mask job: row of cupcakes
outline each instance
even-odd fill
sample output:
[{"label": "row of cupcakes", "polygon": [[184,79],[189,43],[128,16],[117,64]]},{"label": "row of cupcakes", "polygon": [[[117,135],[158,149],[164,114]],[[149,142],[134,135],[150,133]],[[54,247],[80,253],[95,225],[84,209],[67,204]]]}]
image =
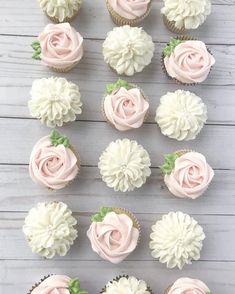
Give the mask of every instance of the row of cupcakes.
[{"label": "row of cupcakes", "polygon": [[[185,1],[177,0],[163,0],[163,6],[161,9],[164,23],[169,30],[176,33],[183,33],[187,30],[196,29],[205,22],[206,19],[211,12],[211,0],[200,0],[200,2],[192,0]],[[105,0],[107,9],[114,23],[118,25],[126,25],[135,26],[142,22],[149,14],[151,10],[152,0]],[[51,20],[55,22],[68,22],[73,20],[76,16],[81,8],[82,0],[38,0],[40,7]]]},{"label": "row of cupcakes", "polygon": [[[138,72],[141,72],[146,66],[150,64],[154,55],[155,47],[151,37],[142,28],[126,26],[116,27],[108,33],[103,45],[103,54],[105,62],[120,75],[124,75],[131,76]],[[183,85],[189,85],[201,83],[205,81],[212,67],[216,62],[210,51],[202,41],[196,40],[192,37],[188,36],[179,36],[171,39],[163,51],[161,61],[163,70],[170,78]],[[39,59],[47,66],[51,69],[58,72],[67,72],[79,63],[83,56],[83,37],[68,23],[60,24],[48,24],[42,33],[40,33],[38,39],[31,44],[34,50],[33,59]]]}]

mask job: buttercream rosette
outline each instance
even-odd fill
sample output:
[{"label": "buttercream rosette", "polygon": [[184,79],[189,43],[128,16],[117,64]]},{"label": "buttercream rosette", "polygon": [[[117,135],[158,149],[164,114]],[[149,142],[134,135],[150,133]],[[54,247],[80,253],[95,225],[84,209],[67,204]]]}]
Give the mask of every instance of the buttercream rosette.
[{"label": "buttercream rosette", "polygon": [[152,227],[152,231],[150,235],[151,240],[149,246],[152,251],[151,253],[154,258],[158,259],[160,263],[165,263],[168,268],[173,268],[177,267],[181,269],[186,265],[191,264],[195,260],[200,260],[200,252],[202,248],[205,235],[202,228],[195,219],[188,215],[178,211],[179,212],[171,212],[163,216],[161,220],[157,221]]},{"label": "buttercream rosette", "polygon": [[96,214],[91,217],[92,222],[88,231],[87,230],[87,235],[91,243],[93,251],[97,253],[100,257],[112,263],[117,264],[124,260],[128,255],[134,251],[136,247],[140,237],[140,227],[139,223],[133,214],[127,210],[122,208],[118,208],[102,207],[100,211]]},{"label": "buttercream rosette", "polygon": [[208,48],[206,46],[204,42],[198,40],[194,40],[188,36],[180,36],[175,38],[172,38],[163,51],[162,58],[162,66],[168,77],[174,80],[178,83],[185,85],[193,85],[198,84],[204,82],[207,78],[210,72],[212,67],[215,63],[215,59]]},{"label": "buttercream rosette", "polygon": [[53,131],[50,136],[46,136],[42,138],[37,142],[32,151],[30,156],[29,167],[29,173],[33,181],[50,189],[54,190],[58,190],[63,188],[67,186],[70,182],[74,180],[77,175],[79,171],[80,165],[80,161],[78,153],[75,152],[72,146],[71,146],[67,137],[61,135],[57,132]]},{"label": "buttercream rosette", "polygon": [[106,87],[106,94],[102,102],[102,112],[106,120],[119,131],[125,131],[141,127],[143,123],[146,118],[149,107],[149,104],[142,90],[136,86],[125,81],[119,79],[116,83],[112,84],[108,84]]},{"label": "buttercream rosette", "polygon": [[137,25],[145,19],[148,15],[150,13],[152,0],[128,0],[130,1],[122,0],[106,0],[106,5],[110,15],[114,23],[121,26],[124,25],[136,26]]},{"label": "buttercream rosette", "polygon": [[44,29],[38,36],[38,40],[33,42],[31,46],[34,50],[32,57],[37,60],[41,60],[44,65],[57,72],[67,72],[79,63],[83,56],[83,37],[68,23],[63,23],[59,24],[48,24]]},{"label": "buttercream rosette", "polygon": [[168,288],[165,292],[165,294],[212,294],[210,290],[206,284],[200,280],[184,277],[182,278],[180,278],[177,280],[170,286]]},{"label": "buttercream rosette", "polygon": [[108,187],[112,188],[116,191],[126,192],[128,191],[132,191],[136,188],[140,188],[146,181],[147,177],[149,177],[151,173],[150,168],[151,164],[149,155],[145,149],[135,141],[132,141],[128,139],[119,139],[114,142],[111,142],[106,149],[102,154],[99,159],[98,167],[99,167],[102,179]]},{"label": "buttercream rosette", "polygon": [[44,203],[39,203],[31,209],[25,219],[23,227],[23,231],[26,237],[28,244],[31,248],[32,252],[46,258],[51,259],[57,254],[60,256],[65,256],[69,250],[74,241],[77,237],[77,228],[76,230],[77,221],[72,215],[72,211],[68,208],[66,204],[62,202],[42,202]]},{"label": "buttercream rosette", "polygon": [[71,21],[78,13],[81,7],[82,1],[83,0],[38,0],[40,6],[43,11],[47,16],[49,18],[53,21],[58,23],[67,22]]},{"label": "buttercream rosette", "polygon": [[156,111],[156,115],[155,120],[159,126],[163,135],[164,135],[179,141],[185,140],[186,141],[195,139],[202,129],[207,119],[207,108],[200,97],[193,93],[188,91],[182,90],[178,90],[174,92],[169,92],[160,98],[160,104]]},{"label": "buttercream rosette", "polygon": [[48,78],[44,78],[35,80],[32,85],[31,92],[31,98],[28,103],[29,109],[32,117],[39,119],[41,122],[49,127],[61,127],[65,123],[71,122],[76,120],[76,117],[82,113],[82,108],[81,95],[79,89],[79,87],[75,84],[66,80],[65,78],[53,77]]},{"label": "buttercream rosette", "polygon": [[108,33],[106,38],[103,44],[103,54],[105,62],[120,75],[125,74],[123,75],[132,76],[137,72],[141,72],[146,66],[150,64],[154,54],[154,44],[151,36],[146,33],[142,28],[134,27],[130,27],[129,25],[125,25],[120,27],[116,27]]}]

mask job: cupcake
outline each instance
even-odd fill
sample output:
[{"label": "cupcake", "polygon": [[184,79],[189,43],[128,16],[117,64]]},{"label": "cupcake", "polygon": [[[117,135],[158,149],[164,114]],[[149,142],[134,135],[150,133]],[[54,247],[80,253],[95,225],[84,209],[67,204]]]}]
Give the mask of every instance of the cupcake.
[{"label": "cupcake", "polygon": [[50,189],[54,190],[58,190],[63,188],[67,186],[70,182],[74,180],[77,175],[79,171],[80,165],[79,155],[75,152],[73,148],[70,144],[68,138],[64,136],[61,136],[57,131],[52,131],[51,136],[46,136],[40,139],[36,144],[33,149],[31,153],[29,165],[29,172],[31,177],[34,182],[45,186]]},{"label": "cupcake", "polygon": [[165,294],[185,294],[189,293],[198,294],[212,294],[210,290],[205,283],[197,279],[193,279],[185,277],[181,278],[180,278],[174,282],[174,284],[169,287],[168,288],[165,292]]},{"label": "cupcake", "polygon": [[31,98],[28,103],[29,108],[31,116],[40,120],[41,122],[49,127],[61,127],[64,123],[71,122],[76,120],[76,116],[82,114],[82,108],[81,95],[79,89],[79,87],[75,84],[66,80],[65,78],[53,77],[48,78],[44,78],[35,80],[32,85],[31,92]]},{"label": "cupcake", "polygon": [[53,21],[58,23],[71,21],[78,13],[81,7],[82,1],[83,0],[62,0],[64,1],[58,0],[38,0],[40,6],[43,11],[47,16],[49,18]]},{"label": "cupcake", "polygon": [[32,58],[37,60],[41,60],[44,65],[57,72],[67,72],[79,63],[79,62],[83,56],[83,37],[68,23],[64,23],[60,24],[48,24],[45,28],[43,32],[39,34],[38,40],[33,42],[31,46],[34,50]]},{"label": "cupcake", "polygon": [[111,281],[107,283],[100,293],[103,294],[123,293],[138,294],[153,294],[152,290],[149,288],[145,281],[141,280],[138,279],[132,276],[124,275],[115,278]]},{"label": "cupcake", "polygon": [[184,150],[180,151],[176,151],[175,153],[164,155],[165,161],[160,168],[164,175],[164,181],[170,192],[175,196],[180,198],[195,199],[199,197],[206,191],[214,176],[214,172],[207,162],[205,156],[200,153],[188,150]]},{"label": "cupcake", "polygon": [[146,66],[150,64],[154,54],[154,44],[151,37],[141,28],[135,27],[131,27],[128,25],[120,27],[116,27],[108,33],[106,38],[103,44],[103,53],[105,62],[109,64],[111,68],[115,70],[119,75],[123,75],[131,76],[137,72],[141,72]]},{"label": "cupcake", "polygon": [[137,245],[140,235],[140,226],[137,220],[133,214],[127,210],[122,208],[118,208],[102,207],[100,211],[96,214],[91,217],[92,222],[88,231],[87,230],[87,235],[91,243],[93,251],[97,253],[100,257],[114,264],[117,264],[124,260],[128,255],[134,251]]},{"label": "cupcake", "polygon": [[152,0],[106,0],[106,5],[112,19],[114,23],[121,26],[121,25],[125,25],[136,26],[146,18],[150,12],[151,8],[151,4]]},{"label": "cupcake", "polygon": [[194,140],[200,132],[206,122],[207,118],[207,110],[206,106],[202,101],[200,97],[191,92],[182,90],[178,90],[174,92],[169,92],[160,98],[160,105],[157,107],[155,120],[159,126],[163,135],[167,136],[170,138],[175,139],[179,141],[186,140],[184,141]]},{"label": "cupcake", "polygon": [[202,228],[197,221],[188,215],[181,212],[171,212],[163,216],[161,220],[157,221],[152,227],[152,231],[150,235],[150,248],[152,251],[152,257],[158,259],[160,263],[166,263],[167,268],[173,268],[177,267],[181,270],[185,264],[191,264],[193,260],[200,260],[200,252],[203,246],[202,241],[206,238]]},{"label": "cupcake", "polygon": [[140,188],[146,181],[147,177],[149,177],[151,173],[150,167],[151,165],[149,155],[145,149],[135,141],[132,141],[128,139],[119,139],[114,142],[111,142],[101,156],[100,155],[98,166],[103,180],[107,186],[114,189],[114,191],[119,191],[123,192],[132,191],[136,188]]},{"label": "cupcake", "polygon": [[23,227],[23,231],[26,237],[28,244],[31,248],[32,252],[46,258],[51,259],[57,254],[60,256],[65,256],[69,250],[74,241],[77,237],[77,228],[76,230],[77,221],[72,215],[72,211],[68,209],[67,205],[62,202],[51,202],[47,203],[39,203],[31,209],[25,219]]},{"label": "cupcake", "polygon": [[196,29],[205,22],[206,18],[211,12],[211,0],[202,0],[198,1],[192,0],[183,1],[179,0],[164,0],[164,6],[161,10],[163,17],[164,23],[169,30],[175,33],[183,33],[187,30]]},{"label": "cupcake", "polygon": [[215,63],[215,59],[202,41],[192,40],[191,37],[181,36],[182,37],[172,38],[163,51],[162,58],[162,63],[163,69],[169,77],[173,79],[179,83],[185,85],[192,85],[196,84],[201,83],[206,80],[210,71],[212,67]]},{"label": "cupcake", "polygon": [[45,277],[38,283],[36,283],[28,293],[29,294],[54,294],[52,293],[61,294],[88,294],[88,292],[81,290],[80,286],[80,282],[78,278],[72,279],[67,276],[63,275],[50,275],[46,277]]},{"label": "cupcake", "polygon": [[106,120],[113,126],[118,130],[125,131],[139,128],[143,123],[146,117],[149,108],[149,104],[145,95],[141,89],[136,86],[125,81],[119,79],[116,83],[112,84],[108,84],[106,87],[106,94],[102,102],[102,112]]}]

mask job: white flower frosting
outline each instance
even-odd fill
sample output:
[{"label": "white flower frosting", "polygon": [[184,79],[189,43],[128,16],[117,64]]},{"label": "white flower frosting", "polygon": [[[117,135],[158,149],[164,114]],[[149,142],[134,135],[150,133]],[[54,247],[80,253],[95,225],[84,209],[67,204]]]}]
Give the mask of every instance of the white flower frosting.
[{"label": "white flower frosting", "polygon": [[161,130],[162,134],[174,139],[180,140],[186,140],[186,141],[195,139],[203,127],[207,119],[207,110],[206,105],[202,102],[201,98],[192,93],[188,91],[178,90],[174,92],[169,92],[165,95],[161,97],[159,106],[156,111],[156,115],[155,119],[159,126]]},{"label": "white flower frosting", "polygon": [[82,114],[82,108],[81,96],[79,88],[75,83],[69,82],[64,78],[52,77],[48,78],[36,79],[33,83],[31,91],[31,99],[28,103],[29,109],[32,116],[39,119],[43,123],[50,127],[62,126],[63,124],[68,122],[75,121],[77,115]]},{"label": "white flower frosting", "polygon": [[135,141],[131,141],[128,139],[119,140],[121,139],[110,143],[106,149],[100,157],[98,166],[103,180],[107,185],[108,187],[112,188],[116,191],[123,191],[121,192],[131,191],[142,186],[146,182],[146,178],[151,175],[150,165],[151,165],[149,156],[146,150],[140,145]]},{"label": "white flower frosting", "polygon": [[136,278],[132,276],[130,277],[121,277],[120,279],[114,280],[108,283],[105,288],[104,292],[101,293],[103,294],[112,294],[116,293],[135,294],[151,294],[151,291],[149,290],[145,281],[136,279]]},{"label": "white flower frosting", "polygon": [[163,216],[161,220],[156,222],[157,223],[151,227],[153,231],[150,235],[151,240],[150,243],[150,248],[152,251],[152,256],[158,259],[162,263],[166,263],[168,268],[173,268],[177,266],[181,270],[185,264],[191,264],[193,260],[198,260],[200,257],[200,252],[203,246],[202,241],[206,238],[202,228],[197,221],[188,215],[181,212],[171,212],[168,214]]},{"label": "white flower frosting", "polygon": [[141,28],[135,27],[131,27],[128,25],[120,27],[116,27],[108,33],[107,37],[103,44],[103,51],[104,59],[119,75],[124,74],[128,76],[132,76],[136,72],[141,72],[144,68],[146,66],[150,64],[154,53],[154,44],[151,37]]},{"label": "white flower frosting", "polygon": [[40,6],[44,12],[46,12],[49,17],[55,18],[59,20],[59,22],[63,22],[66,18],[71,19],[74,15],[80,8],[82,1],[80,0],[38,0],[40,5]]},{"label": "white flower frosting", "polygon": [[67,205],[61,202],[52,202],[50,203],[38,203],[37,206],[32,208],[29,212],[25,219],[25,222],[23,227],[23,231],[27,239],[28,243],[31,248],[33,252],[47,258],[53,258],[56,253],[61,256],[65,256],[68,251],[73,243],[77,236],[77,231],[74,227],[77,223],[76,219],[72,216],[72,212],[68,209]]},{"label": "white flower frosting", "polygon": [[202,0],[198,1],[192,0],[183,1],[181,0],[164,0],[164,6],[161,10],[162,14],[166,16],[169,21],[173,21],[175,22],[175,26],[179,29],[185,28],[186,29],[196,29],[202,24],[203,24],[207,17],[211,12],[211,1],[209,0]]}]

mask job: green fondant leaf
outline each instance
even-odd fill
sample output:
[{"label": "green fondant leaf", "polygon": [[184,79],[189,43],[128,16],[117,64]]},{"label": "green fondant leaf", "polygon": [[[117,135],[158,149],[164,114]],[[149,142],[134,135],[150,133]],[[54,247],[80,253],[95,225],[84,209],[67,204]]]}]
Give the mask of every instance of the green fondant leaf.
[{"label": "green fondant leaf", "polygon": [[32,56],[33,59],[39,60],[41,59],[40,57],[41,53],[41,49],[40,42],[39,41],[36,41],[32,42],[31,46],[34,50],[34,52]]},{"label": "green fondant leaf", "polygon": [[106,92],[109,94],[111,94],[113,91],[118,89],[122,87],[126,88],[128,91],[131,87],[127,81],[120,79],[115,83],[107,84],[106,87]]},{"label": "green fondant leaf", "polygon": [[164,163],[164,164],[160,166],[161,171],[165,174],[169,174],[168,175],[171,173],[175,166],[175,161],[178,157],[178,155],[174,153],[170,154],[168,154],[164,155],[165,162]]},{"label": "green fondant leaf", "polygon": [[172,55],[171,54],[174,50],[176,46],[185,41],[179,39],[173,38],[171,38],[170,41],[165,48],[164,47],[163,53],[165,57],[168,56]]},{"label": "green fondant leaf", "polygon": [[52,145],[56,146],[60,145],[64,145],[65,147],[69,147],[70,145],[68,138],[65,136],[60,135],[57,131],[53,130],[50,136],[50,138]]},{"label": "green fondant leaf", "polygon": [[68,284],[70,294],[87,294],[89,293],[80,289],[80,283],[79,279],[74,278],[76,279],[71,279],[69,282],[69,286]]},{"label": "green fondant leaf", "polygon": [[98,213],[92,216],[91,217],[91,221],[94,222],[102,222],[105,217],[108,213],[113,211],[113,209],[109,207],[102,207]]}]

